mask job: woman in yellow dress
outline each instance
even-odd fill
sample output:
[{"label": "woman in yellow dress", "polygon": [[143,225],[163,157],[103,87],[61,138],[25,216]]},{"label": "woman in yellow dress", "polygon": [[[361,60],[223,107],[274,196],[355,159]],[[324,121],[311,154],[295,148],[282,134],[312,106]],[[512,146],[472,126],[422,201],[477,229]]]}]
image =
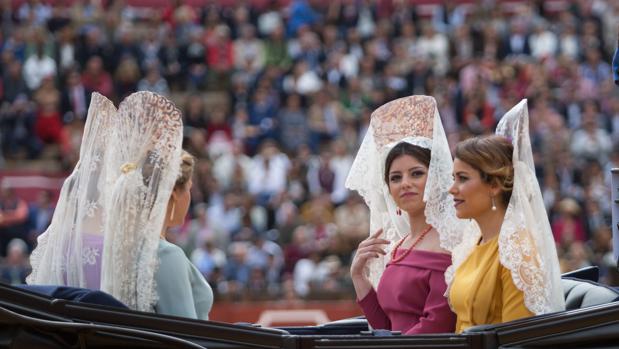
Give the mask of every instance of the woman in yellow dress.
[{"label": "woman in yellow dress", "polygon": [[452,251],[453,266],[447,275],[449,301],[457,317],[456,332],[460,333],[470,326],[500,323],[550,312],[564,310],[564,302],[560,279],[559,264],[550,227],[534,171],[532,154],[528,131],[528,116],[526,100],[523,100],[503,117],[497,128],[496,135],[473,138],[459,143],[456,148],[453,172],[455,181],[449,192],[453,195],[458,218],[469,218],[471,223],[464,229],[463,242]]}]

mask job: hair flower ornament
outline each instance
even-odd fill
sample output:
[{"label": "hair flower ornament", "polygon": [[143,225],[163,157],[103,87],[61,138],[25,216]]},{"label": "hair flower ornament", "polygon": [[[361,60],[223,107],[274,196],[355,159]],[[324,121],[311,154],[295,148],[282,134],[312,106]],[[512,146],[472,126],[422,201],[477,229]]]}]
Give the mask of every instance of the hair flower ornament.
[{"label": "hair flower ornament", "polygon": [[137,166],[135,163],[130,162],[123,164],[121,167],[121,171],[123,174],[127,174],[130,172],[134,171],[137,167]]}]

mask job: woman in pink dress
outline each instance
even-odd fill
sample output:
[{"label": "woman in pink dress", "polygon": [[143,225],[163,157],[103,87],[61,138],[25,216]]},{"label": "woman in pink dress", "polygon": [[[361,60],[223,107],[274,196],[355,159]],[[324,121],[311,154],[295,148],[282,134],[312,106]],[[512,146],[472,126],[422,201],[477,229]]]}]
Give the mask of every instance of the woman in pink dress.
[{"label": "woman in pink dress", "polygon": [[449,197],[448,190],[452,182],[452,158],[434,98],[426,96],[412,96],[390,102],[380,107],[373,113],[368,131],[358,153],[346,183],[348,188],[359,191],[370,208],[370,223],[372,234],[358,245],[351,267],[351,275],[359,304],[372,328],[399,331],[406,334],[454,332],[455,317],[448,304],[446,296],[445,270],[451,265],[450,250],[459,243],[461,235],[457,230],[459,223]]}]

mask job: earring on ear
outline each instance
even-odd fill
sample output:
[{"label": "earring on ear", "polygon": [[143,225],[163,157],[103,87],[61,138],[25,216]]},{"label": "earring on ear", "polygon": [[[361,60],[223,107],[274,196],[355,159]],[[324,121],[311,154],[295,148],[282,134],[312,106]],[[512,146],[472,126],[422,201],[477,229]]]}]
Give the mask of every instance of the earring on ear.
[{"label": "earring on ear", "polygon": [[492,211],[496,211],[497,209],[495,202],[495,198],[494,196],[490,197],[492,198],[492,205],[491,209]]},{"label": "earring on ear", "polygon": [[171,212],[169,218],[169,220],[172,220],[174,218],[175,202],[174,200],[172,203],[172,207]]},{"label": "earring on ear", "polygon": [[400,208],[397,208],[396,213],[398,216],[401,216],[402,213]]}]

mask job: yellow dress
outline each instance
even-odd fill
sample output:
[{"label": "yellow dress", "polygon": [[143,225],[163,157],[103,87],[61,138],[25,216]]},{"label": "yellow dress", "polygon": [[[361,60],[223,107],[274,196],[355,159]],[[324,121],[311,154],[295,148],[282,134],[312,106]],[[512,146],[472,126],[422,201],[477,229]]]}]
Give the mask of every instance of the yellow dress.
[{"label": "yellow dress", "polygon": [[535,315],[524,306],[523,292],[515,287],[510,271],[499,263],[498,242],[498,236],[489,241],[476,247],[471,254],[457,269],[450,289],[449,298],[452,308],[457,315],[456,332],[460,333],[467,328],[476,325],[500,323]]}]

